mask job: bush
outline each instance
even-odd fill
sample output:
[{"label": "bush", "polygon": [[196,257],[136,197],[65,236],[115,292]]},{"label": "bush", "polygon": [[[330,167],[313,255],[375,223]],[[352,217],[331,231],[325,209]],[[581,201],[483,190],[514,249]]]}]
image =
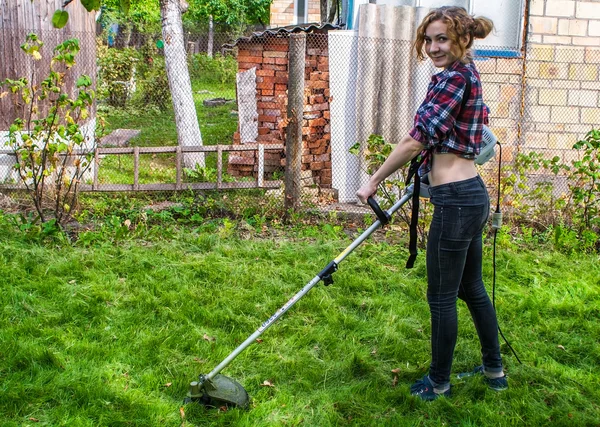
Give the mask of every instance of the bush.
[{"label": "bush", "polygon": [[213,83],[230,84],[235,83],[237,71],[237,62],[235,58],[231,56],[223,56],[218,54],[213,58],[209,57],[206,53],[192,55],[189,60],[189,67],[190,75],[193,80],[197,80],[203,83]]},{"label": "bush", "polygon": [[112,48],[99,44],[98,47],[98,63],[99,67],[97,91],[99,98],[111,106],[118,107],[124,107],[132,92],[134,81],[135,67],[140,58],[138,52],[134,49],[129,48],[121,49]]}]

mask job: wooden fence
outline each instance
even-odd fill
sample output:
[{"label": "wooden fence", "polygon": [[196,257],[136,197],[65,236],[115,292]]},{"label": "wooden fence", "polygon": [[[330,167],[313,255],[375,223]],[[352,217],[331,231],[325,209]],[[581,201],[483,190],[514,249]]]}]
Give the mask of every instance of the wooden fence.
[{"label": "wooden fence", "polygon": [[[281,144],[247,144],[245,145],[222,145],[191,147],[172,146],[164,147],[97,148],[93,149],[94,157],[93,178],[91,183],[82,183],[78,189],[83,192],[117,192],[140,191],[174,191],[191,189],[196,190],[216,190],[257,188],[274,189],[282,186],[282,180],[264,180],[265,162],[265,151],[283,151],[285,147]],[[176,178],[175,183],[163,183],[141,184],[139,180],[140,154],[158,154],[175,153]],[[256,181],[223,182],[223,152],[234,152],[247,151],[257,151],[257,176]],[[216,182],[184,182],[183,177],[183,155],[189,153],[210,153],[217,152],[217,177]],[[133,155],[133,184],[100,183],[98,177],[101,164],[101,157],[105,155]],[[22,183],[14,184],[6,184],[0,183],[0,190],[21,190],[26,189]],[[89,153],[89,151],[79,150],[69,156],[80,156]],[[15,155],[13,150],[0,150],[0,155]]]}]

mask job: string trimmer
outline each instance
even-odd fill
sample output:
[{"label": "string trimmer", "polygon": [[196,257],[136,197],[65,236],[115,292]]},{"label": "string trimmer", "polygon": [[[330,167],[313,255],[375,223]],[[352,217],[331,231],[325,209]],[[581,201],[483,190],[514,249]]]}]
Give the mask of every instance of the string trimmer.
[{"label": "string trimmer", "polygon": [[[249,396],[245,389],[236,381],[219,373],[228,365],[244,350],[251,344],[291,308],[299,300],[321,281],[327,286],[333,283],[332,274],[337,271],[339,264],[374,232],[388,223],[392,215],[411,199],[413,192],[413,186],[411,185],[406,188],[402,197],[390,208],[386,211],[382,210],[374,198],[370,197],[367,202],[376,215],[378,219],[345,249],[297,293],[291,298],[240,345],[209,373],[199,375],[198,381],[191,382],[186,402],[197,402],[213,407],[228,406],[247,407],[249,403]],[[475,161],[478,165],[487,162],[494,154],[494,148],[497,140],[488,128],[484,128],[484,136],[480,154]],[[426,179],[421,185],[421,196],[428,197]]]}]

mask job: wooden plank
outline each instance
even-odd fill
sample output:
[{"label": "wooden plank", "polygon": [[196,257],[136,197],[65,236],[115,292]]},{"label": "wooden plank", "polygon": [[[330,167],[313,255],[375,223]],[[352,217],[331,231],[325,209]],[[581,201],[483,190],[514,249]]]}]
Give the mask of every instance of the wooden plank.
[{"label": "wooden plank", "polygon": [[93,189],[97,188],[98,184],[98,177],[99,169],[100,165],[99,158],[98,148],[95,149],[94,157],[94,161],[93,182]]},{"label": "wooden plank", "polygon": [[217,149],[217,189],[220,189],[222,184],[222,171],[223,165],[222,158],[223,146],[218,144]]},{"label": "wooden plank", "polygon": [[263,186],[264,178],[264,146],[263,144],[259,144],[258,157],[258,165],[257,180],[257,184],[258,188]]},{"label": "wooden plank", "polygon": [[[109,155],[134,154],[135,148],[138,148],[140,154],[171,153],[177,152],[178,146],[170,146],[166,147],[135,147],[111,148],[101,147],[97,148],[99,155]],[[254,151],[259,149],[259,144],[249,144],[245,145],[222,145],[221,150],[226,152],[233,151]],[[188,146],[180,148],[183,153],[196,152],[216,152],[219,146]],[[261,144],[266,151],[277,150],[284,150],[284,144]],[[81,155],[88,154],[91,150],[74,150],[70,155],[76,156]],[[0,154],[14,154],[14,150],[5,150],[0,150]]]},{"label": "wooden plank", "polygon": [[[139,189],[135,191],[132,184],[100,184],[96,190],[92,190],[92,185],[86,184],[80,186],[81,192],[88,192],[92,191],[99,192],[120,192],[143,191],[177,191],[177,184],[172,183],[170,184],[139,184]],[[256,182],[230,182],[222,184],[221,190],[250,189],[258,188]],[[181,189],[200,190],[217,190],[217,183],[199,182],[201,183],[184,183]],[[266,181],[262,188],[267,189],[276,189],[281,187],[283,181],[279,180],[277,181]],[[24,186],[12,186],[14,190],[23,190]]]},{"label": "wooden plank", "polygon": [[139,152],[139,147],[135,147],[134,150],[134,181],[133,188],[134,186],[134,191],[138,191],[139,189],[139,157],[140,159]]},{"label": "wooden plank", "polygon": [[179,146],[177,147],[176,156],[176,186],[177,190],[181,190],[182,180],[182,154],[181,147]]}]

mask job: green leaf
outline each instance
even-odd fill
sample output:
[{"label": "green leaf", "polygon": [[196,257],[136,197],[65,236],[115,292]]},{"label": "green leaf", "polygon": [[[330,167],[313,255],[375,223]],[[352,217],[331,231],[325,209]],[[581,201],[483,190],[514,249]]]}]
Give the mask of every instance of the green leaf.
[{"label": "green leaf", "polygon": [[52,18],[52,24],[54,28],[61,29],[67,24],[69,16],[68,12],[59,10],[56,10]]},{"label": "green leaf", "polygon": [[129,14],[130,6],[130,0],[120,0],[120,4],[121,10],[125,15],[128,15]]},{"label": "green leaf", "polygon": [[101,2],[101,0],[80,0],[82,4],[88,12],[100,10]]}]

